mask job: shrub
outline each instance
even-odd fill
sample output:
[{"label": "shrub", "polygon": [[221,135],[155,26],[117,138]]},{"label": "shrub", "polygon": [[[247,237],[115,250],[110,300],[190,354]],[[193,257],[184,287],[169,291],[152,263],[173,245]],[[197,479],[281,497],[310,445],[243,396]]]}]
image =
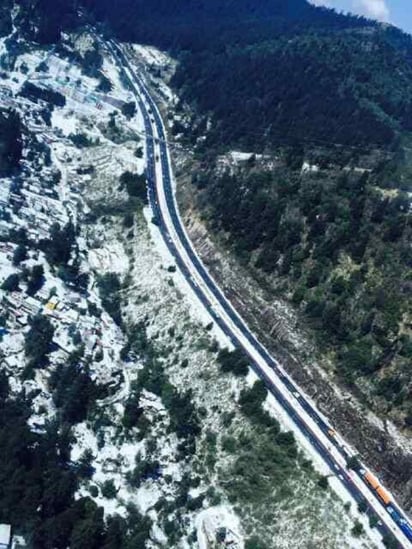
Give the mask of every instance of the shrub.
[{"label": "shrub", "polygon": [[3,283],[1,287],[4,291],[11,292],[17,291],[19,288],[19,276],[16,274],[12,274],[7,277]]},{"label": "shrub", "polygon": [[234,437],[228,436],[224,436],[222,439],[222,449],[227,452],[231,454],[234,454],[236,450],[236,441]]},{"label": "shrub", "polygon": [[31,270],[29,279],[27,285],[27,293],[32,296],[43,286],[44,280],[44,273],[43,266],[41,264],[33,266]]},{"label": "shrub", "polygon": [[103,307],[118,325],[122,324],[121,316],[120,297],[119,293],[121,289],[121,284],[118,275],[115,273],[107,273],[98,278],[99,293],[101,298]]},{"label": "shrub", "polygon": [[267,390],[263,381],[259,381],[261,380],[255,382],[252,388],[243,390],[240,395],[239,402],[242,412],[246,415],[253,418],[260,418],[263,412],[262,405],[267,395]]},{"label": "shrub", "polygon": [[33,363],[37,365],[43,362],[51,349],[51,345],[54,333],[54,328],[50,321],[46,316],[38,315],[31,320],[31,325],[30,329],[25,336],[25,355],[30,358]]},{"label": "shrub", "polygon": [[358,538],[359,537],[364,533],[364,529],[362,525],[359,521],[356,521],[351,531],[351,532],[353,536]]},{"label": "shrub", "polygon": [[120,187],[126,189],[130,197],[137,198],[141,200],[143,204],[147,204],[148,202],[146,183],[146,178],[145,174],[140,175],[127,171],[121,175],[120,180]]},{"label": "shrub", "polygon": [[21,262],[27,259],[27,248],[24,244],[19,244],[14,251],[13,255],[13,259],[12,261],[14,266],[20,265]]},{"label": "shrub", "polygon": [[126,118],[131,119],[136,113],[136,106],[135,102],[128,102],[123,105],[121,109],[122,113]]},{"label": "shrub", "polygon": [[228,351],[228,349],[222,349],[218,354],[217,360],[220,365],[223,372],[231,372],[237,376],[246,376],[248,372],[249,362],[248,358],[243,351],[239,349],[235,349],[234,351]]},{"label": "shrub", "polygon": [[325,490],[327,489],[329,485],[328,478],[327,476],[321,476],[318,481],[317,483],[318,485],[321,489]]},{"label": "shrub", "polygon": [[262,543],[258,538],[257,536],[254,536],[246,540],[245,545],[245,549],[267,549],[267,546]]},{"label": "shrub", "polygon": [[117,491],[116,487],[113,480],[111,479],[104,481],[104,482],[101,486],[101,492],[102,496],[108,499],[113,499],[116,497]]},{"label": "shrub", "polygon": [[99,490],[97,486],[95,485],[91,485],[89,489],[90,495],[95,498],[97,498],[99,495]]}]

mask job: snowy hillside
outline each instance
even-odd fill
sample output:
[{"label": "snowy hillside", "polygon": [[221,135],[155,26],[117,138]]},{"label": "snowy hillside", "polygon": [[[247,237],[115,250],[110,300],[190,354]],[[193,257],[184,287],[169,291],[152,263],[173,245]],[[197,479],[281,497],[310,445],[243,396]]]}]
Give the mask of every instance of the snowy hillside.
[{"label": "snowy hillside", "polygon": [[[51,423],[57,423],[57,437],[67,434],[70,450],[64,464],[77,477],[72,500],[86,502],[100,515],[96,544],[104,543],[117,515],[125,519],[124,547],[276,548],[297,547],[374,547],[362,532],[369,527],[356,509],[349,509],[330,487],[320,464],[311,462],[301,441],[295,440],[274,402],[267,398],[250,372],[245,376],[225,371],[223,348],[231,346],[193,296],[162,241],[144,197],[145,157],[142,118],[133,106],[133,98],[107,52],[100,51],[90,35],[67,36],[60,50],[45,50],[17,41],[12,54],[3,39],[1,51],[2,78],[0,92],[1,104],[18,110],[23,126],[23,157],[19,173],[0,180],[0,250],[1,370],[7,374],[11,399],[26,398],[30,411],[26,423],[39,438],[48,436]],[[138,47],[142,62],[167,66],[169,59],[155,50]],[[30,530],[23,520],[12,525],[29,539]],[[164,83],[158,91],[168,102],[175,99]],[[62,546],[75,546],[73,534]],[[132,535],[132,522],[140,525]]]}]

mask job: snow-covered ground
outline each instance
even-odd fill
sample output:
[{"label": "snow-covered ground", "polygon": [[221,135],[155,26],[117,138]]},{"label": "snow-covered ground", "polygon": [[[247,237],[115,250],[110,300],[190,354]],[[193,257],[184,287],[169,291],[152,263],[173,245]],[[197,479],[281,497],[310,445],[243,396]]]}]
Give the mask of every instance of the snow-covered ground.
[{"label": "snow-covered ground", "polygon": [[[26,173],[19,196],[20,208],[8,208],[11,217],[5,221],[5,229],[24,227],[33,238],[46,238],[54,221],[63,226],[71,219],[78,227],[77,242],[80,271],[89,275],[87,290],[82,293],[64,283],[57,268],[49,265],[45,255],[34,246],[19,266],[12,263],[17,244],[3,242],[0,247],[0,284],[15,272],[20,276],[21,292],[0,291],[7,320],[1,343],[2,365],[10,375],[12,391],[38,392],[32,403],[31,428],[40,430],[56,413],[49,384],[50,375],[77,347],[76,338],[81,337],[93,381],[112,387],[107,397],[98,400],[92,415],[75,426],[71,461],[79,461],[87,450],[91,452],[94,474],[82,484],[77,496],[88,495],[104,508],[105,516],[117,513],[124,516],[131,502],[154,521],[148,547],[219,547],[244,548],[245,540],[257,533],[267,547],[310,547],[309,541],[326,548],[373,547],[366,538],[355,539],[349,534],[357,510],[345,511],[342,501],[317,487],[318,472],[304,472],[299,464],[295,474],[273,485],[272,493],[250,503],[239,496],[238,502],[229,499],[231,481],[242,483],[247,475],[238,469],[238,459],[263,440],[260,433],[241,412],[237,400],[240,393],[253,379],[252,373],[246,380],[222,374],[216,360],[217,351],[230,343],[204,310],[175,266],[147,207],[132,206],[126,189],[120,189],[119,178],[126,170],[142,175],[146,161],[135,150],[144,147],[143,122],[139,112],[129,121],[121,112],[121,105],[131,100],[110,57],[105,55],[102,71],[112,84],[112,91],[106,95],[97,93],[98,80],[84,75],[78,65],[40,51],[30,51],[20,57],[5,84],[13,95],[28,78],[65,95],[66,106],[53,108],[49,127],[39,113],[46,105],[18,97],[13,99],[32,138],[50,150],[50,166],[44,152],[33,157],[27,144],[24,162]],[[193,454],[186,455],[179,450],[180,443],[165,399],[145,389],[138,391],[138,407],[141,413],[137,426],[126,428],[124,420],[129,399],[137,395],[136,384],[147,365],[143,357],[132,351],[123,353],[134,327],[140,326],[168,382],[181,394],[189,390],[201,427]],[[22,379],[25,365],[24,342],[30,316],[38,312],[48,316],[55,329],[53,350],[47,370],[36,370],[32,379]],[[124,325],[123,331],[103,309],[97,283],[100,276],[116,272],[121,284],[120,296]],[[34,296],[28,296],[22,270],[41,263],[44,270],[44,285]],[[145,63],[159,67],[171,66],[171,60],[153,48],[134,47]],[[155,472],[136,481],[136,470],[144,463],[156,463]],[[266,404],[286,431],[290,426],[270,398]],[[76,148],[70,136],[81,133],[90,140],[89,146]],[[0,190],[10,200],[10,180],[0,180]],[[236,452],[225,449],[224,438],[233,438]],[[171,542],[170,523],[178,530],[178,541]],[[165,86],[163,95],[173,102],[173,93]],[[45,60],[47,72],[34,71]],[[59,173],[51,192],[47,183]],[[188,503],[176,504],[183,492]],[[107,482],[112,481],[115,493],[108,491]],[[298,440],[300,452],[305,453],[304,443]],[[20,72],[22,61],[28,72]]]}]

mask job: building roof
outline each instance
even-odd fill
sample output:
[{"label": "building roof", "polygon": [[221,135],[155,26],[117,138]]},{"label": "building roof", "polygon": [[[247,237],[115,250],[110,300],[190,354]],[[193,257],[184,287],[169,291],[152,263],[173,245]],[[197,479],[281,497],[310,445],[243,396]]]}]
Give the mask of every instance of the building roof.
[{"label": "building roof", "polygon": [[11,525],[5,524],[0,524],[0,547],[3,545],[7,547],[9,546],[11,537]]}]

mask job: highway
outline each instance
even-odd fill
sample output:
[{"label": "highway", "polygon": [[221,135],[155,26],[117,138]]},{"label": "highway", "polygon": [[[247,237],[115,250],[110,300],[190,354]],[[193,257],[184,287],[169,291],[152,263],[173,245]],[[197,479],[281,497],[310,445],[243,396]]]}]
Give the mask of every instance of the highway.
[{"label": "highway", "polygon": [[134,71],[122,48],[112,40],[105,43],[129,82],[144,120],[146,139],[148,195],[150,204],[165,242],[178,266],[200,301],[233,344],[243,349],[250,358],[252,368],[263,381],[298,429],[346,491],[348,498],[357,504],[364,502],[368,507],[368,514],[378,518],[378,526],[369,533],[377,544],[382,545],[380,537],[391,534],[401,548],[412,549],[412,530],[411,523],[390,494],[379,495],[382,486],[379,481],[379,489],[373,487],[365,479],[368,469],[362,462],[356,470],[347,469],[347,461],[356,454],[316,408],[314,404],[294,382],[279,363],[275,360],[249,329],[247,325],[225,296],[200,259],[187,234],[180,217],[174,193],[170,154],[167,143],[167,136],[159,110],[142,80]]}]

